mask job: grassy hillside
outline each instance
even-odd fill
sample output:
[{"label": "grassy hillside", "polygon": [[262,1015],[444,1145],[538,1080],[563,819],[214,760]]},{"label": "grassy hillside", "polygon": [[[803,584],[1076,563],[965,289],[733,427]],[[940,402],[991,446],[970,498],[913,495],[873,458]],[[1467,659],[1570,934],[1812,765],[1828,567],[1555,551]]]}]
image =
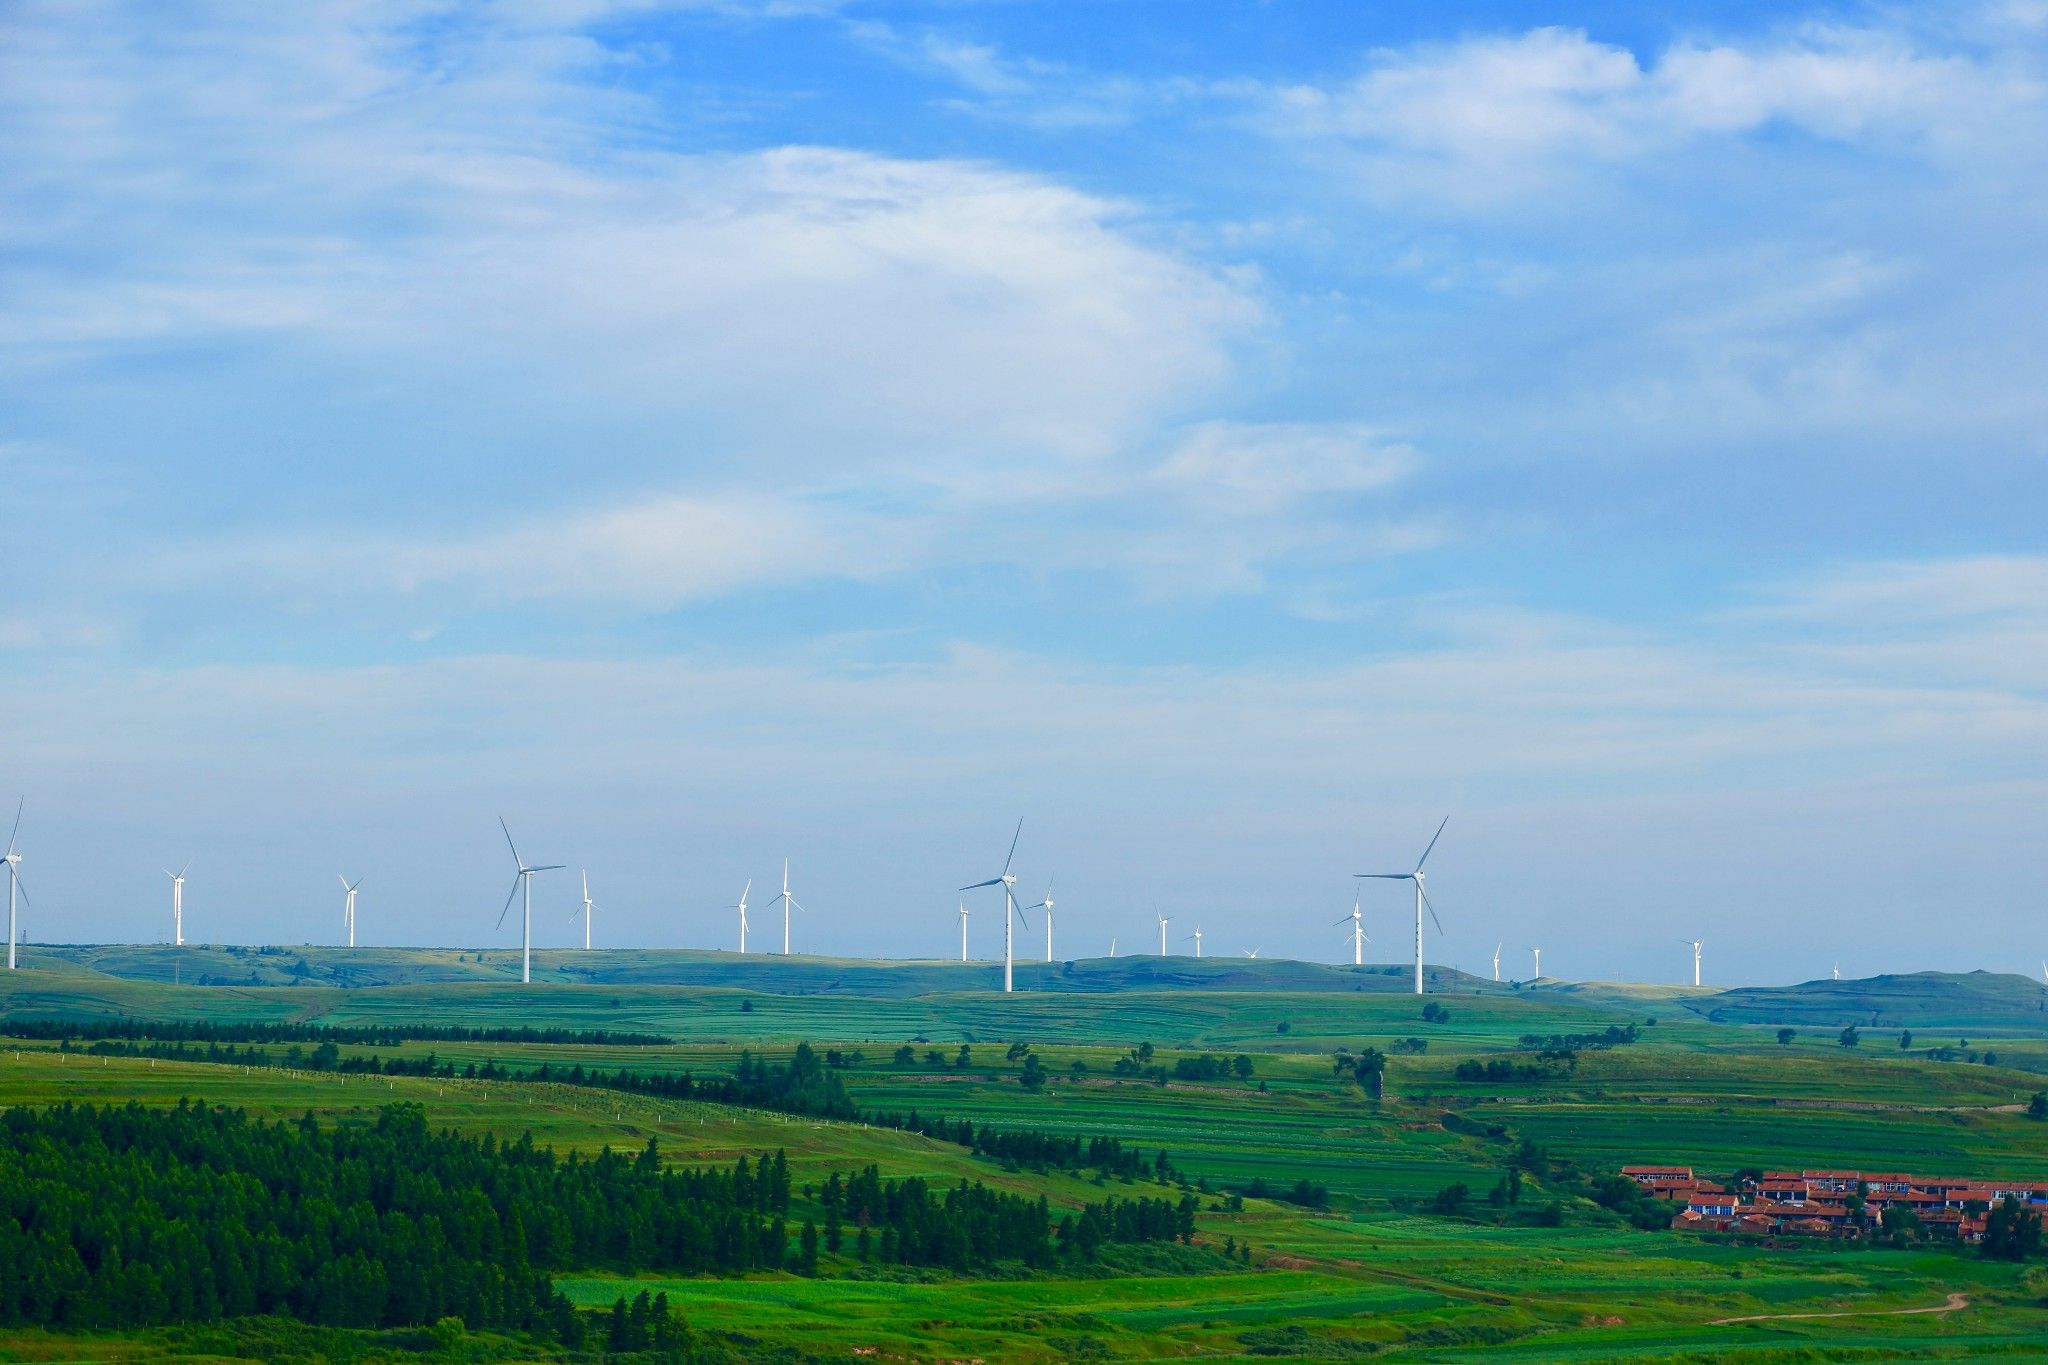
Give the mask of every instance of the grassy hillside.
[{"label": "grassy hillside", "polygon": [[1785,987],[1749,987],[1727,990],[1709,997],[1687,996],[1682,1003],[1712,1021],[1838,1028],[1853,1024],[1859,1027],[1995,1031],[2048,1034],[2048,986],[2021,975],[1976,971],[1964,974],[1932,972],[1882,975],[1858,980],[1816,980]]},{"label": "grassy hillside", "polygon": [[[335,986],[344,988],[518,981],[522,965],[518,950],[299,946],[184,945],[35,945],[24,951],[23,966],[41,970],[88,973],[167,984],[276,987]],[[659,985],[721,987],[781,994],[849,994],[888,999],[1001,988],[1001,963],[862,959],[678,949],[591,950],[547,949],[533,953],[534,981],[570,985]],[[1127,956],[1058,962],[1017,962],[1013,970],[1018,989],[1033,992],[1104,992],[1159,989],[1357,993],[1409,993],[1413,968],[1395,964],[1355,966],[1270,959]],[[1433,989],[1506,993],[1510,989],[1449,968],[1429,967],[1426,978]]]}]

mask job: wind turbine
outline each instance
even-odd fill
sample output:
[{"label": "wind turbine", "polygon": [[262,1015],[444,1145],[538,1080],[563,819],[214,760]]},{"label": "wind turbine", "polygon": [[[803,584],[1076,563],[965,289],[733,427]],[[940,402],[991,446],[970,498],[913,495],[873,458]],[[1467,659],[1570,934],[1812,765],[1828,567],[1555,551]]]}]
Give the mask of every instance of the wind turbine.
[{"label": "wind turbine", "polygon": [[2042,961],[2042,971],[2044,979],[2044,983],[2048,983],[2048,960]]},{"label": "wind turbine", "polygon": [[1202,931],[1198,924],[1192,935],[1187,937],[1195,943],[1195,956],[1198,960],[1202,958]]},{"label": "wind turbine", "polygon": [[182,895],[186,872],[189,868],[190,859],[178,872],[174,873],[165,868],[165,873],[172,881],[173,899],[174,946],[182,946],[184,942],[182,928]]},{"label": "wind turbine", "polygon": [[1155,915],[1157,915],[1160,940],[1160,956],[1165,957],[1167,953],[1167,926],[1170,922],[1170,917],[1158,914],[1155,906]]},{"label": "wind turbine", "polygon": [[794,898],[789,889],[789,863],[785,858],[783,872],[782,889],[778,897],[783,906],[784,931],[783,940],[783,955],[790,955],[791,909],[792,905],[798,910],[804,909]]},{"label": "wind turbine", "polygon": [[498,922],[501,927],[514,899],[524,895],[522,930],[522,983],[530,983],[531,945],[531,901],[530,880],[533,875],[549,870],[559,870],[567,865],[551,865],[529,866],[523,862],[509,833],[509,828],[501,815],[501,825],[517,868],[514,885],[509,893]]},{"label": "wind turbine", "polygon": [[1053,914],[1054,902],[1052,894],[1052,882],[1049,878],[1047,891],[1040,903],[1025,909],[1041,909],[1045,911],[1046,945],[1045,961],[1050,964],[1053,960]]},{"label": "wind turbine", "polygon": [[1363,957],[1362,953],[1363,943],[1370,941],[1362,926],[1362,893],[1355,897],[1353,910],[1349,916],[1342,918],[1333,924],[1340,926],[1347,922],[1351,923],[1355,966],[1362,965]]},{"label": "wind turbine", "polygon": [[[1113,936],[1109,956],[1114,959],[1117,955],[1117,938]],[[2048,970],[2044,970],[2044,976],[2048,976]],[[2048,969],[2048,964],[2044,964],[2044,969]]]},{"label": "wind turbine", "polygon": [[4,857],[9,876],[7,966],[10,971],[16,969],[17,919],[16,897],[24,904],[28,904],[28,896],[20,889],[18,868],[23,856],[14,848],[25,805],[24,796],[18,804],[17,814]]},{"label": "wind turbine", "polygon": [[1500,971],[1500,958],[1504,943],[1498,942],[1492,960],[1493,981],[1497,983],[1501,980]]},{"label": "wind turbine", "polygon": [[356,901],[360,878],[353,884],[349,883],[344,874],[337,873],[338,878],[345,889],[344,923],[348,947],[355,948],[356,936]]},{"label": "wind turbine", "polygon": [[1016,905],[1014,898],[1014,886],[1017,879],[1010,869],[1021,833],[1022,818],[1020,817],[1002,872],[995,878],[959,888],[961,891],[1001,885],[1005,900],[1005,935],[1004,992],[1013,992],[1013,969],[1014,965],[1013,932],[1015,923],[1023,923],[1028,928],[1022,909]]},{"label": "wind turbine", "polygon": [[1540,957],[1541,951],[1540,947],[1533,947],[1532,951],[1534,955],[1534,978],[1540,980],[1542,975],[1540,965]]},{"label": "wind turbine", "polygon": [[1837,961],[1833,966],[1831,972],[1831,979],[1836,980],[1840,979],[1839,963]]},{"label": "wind turbine", "polygon": [[961,935],[961,956],[960,960],[964,963],[968,961],[968,926],[969,912],[963,900],[959,904],[960,929]]},{"label": "wind turbine", "polygon": [[1443,930],[1433,907],[1428,901],[1424,887],[1425,875],[1422,868],[1448,822],[1447,815],[1411,872],[1398,874],[1355,874],[1362,878],[1413,881],[1416,897],[1415,920],[1415,993],[1419,995],[1424,991],[1423,937],[1423,912],[1426,907],[1440,934]]},{"label": "wind turbine", "polygon": [[1255,948],[1247,950],[1242,950],[1247,958],[1254,959],[1258,958],[1261,948]]},{"label": "wind turbine", "polygon": [[594,909],[594,902],[589,894],[587,868],[581,871],[581,884],[582,888],[581,907],[578,911],[572,913],[572,920],[579,916],[583,919],[585,931],[584,950],[589,951],[592,945],[591,937],[592,913]]},{"label": "wind turbine", "polygon": [[739,954],[744,955],[746,951],[746,935],[748,927],[747,910],[747,897],[751,887],[751,879],[748,879],[736,907],[739,923]]},{"label": "wind turbine", "polygon": [[1701,984],[1701,964],[1703,941],[1697,940],[1681,941],[1689,944],[1692,950],[1693,962],[1693,984],[1698,988]]}]

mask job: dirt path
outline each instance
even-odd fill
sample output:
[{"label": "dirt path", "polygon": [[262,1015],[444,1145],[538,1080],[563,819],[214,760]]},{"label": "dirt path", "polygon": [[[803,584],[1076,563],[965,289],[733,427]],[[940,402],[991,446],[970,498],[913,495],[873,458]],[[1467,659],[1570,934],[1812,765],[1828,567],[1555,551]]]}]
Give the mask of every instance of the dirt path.
[{"label": "dirt path", "polygon": [[1713,1320],[1707,1325],[1726,1325],[1750,1322],[1795,1319],[1827,1319],[1860,1316],[1913,1315],[1947,1313],[1970,1307],[1970,1299],[1966,1294],[1955,1292],[1949,1294],[1942,1304],[1933,1306],[1890,1310],[1849,1310],[1841,1311],[1750,1315]]}]

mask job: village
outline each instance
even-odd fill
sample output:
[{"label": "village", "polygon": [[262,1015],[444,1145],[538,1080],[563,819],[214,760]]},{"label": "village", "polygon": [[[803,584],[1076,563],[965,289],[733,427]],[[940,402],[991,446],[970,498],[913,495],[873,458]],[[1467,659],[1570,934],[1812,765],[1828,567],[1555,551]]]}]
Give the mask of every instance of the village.
[{"label": "village", "polygon": [[1992,1211],[2008,1199],[2033,1214],[2048,1210],[2048,1181],[1999,1182],[1848,1170],[1738,1172],[1727,1185],[1698,1177],[1691,1166],[1623,1166],[1622,1172],[1656,1198],[1685,1206],[1673,1217],[1672,1227],[1679,1230],[1854,1238],[1878,1231],[1921,1235],[1975,1244],[1984,1240]]}]

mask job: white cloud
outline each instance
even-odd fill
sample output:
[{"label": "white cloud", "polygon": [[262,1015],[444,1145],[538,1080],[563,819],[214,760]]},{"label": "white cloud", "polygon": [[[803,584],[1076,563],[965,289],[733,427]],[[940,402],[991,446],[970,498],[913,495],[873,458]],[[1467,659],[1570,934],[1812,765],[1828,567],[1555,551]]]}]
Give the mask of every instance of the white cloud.
[{"label": "white cloud", "polygon": [[156,24],[91,7],[40,6],[13,17],[16,79],[0,97],[0,228],[17,248],[0,280],[12,297],[0,344],[17,369],[252,336],[439,374],[454,392],[491,386],[634,404],[749,436],[752,460],[815,471],[867,457],[899,465],[1007,451],[1100,452],[1229,379],[1232,347],[1260,322],[1261,306],[1242,285],[1146,242],[1136,207],[989,165],[799,146],[725,154],[667,151],[654,107],[617,74],[650,54],[597,44],[580,26],[619,7],[578,5],[478,11],[422,1],[381,7],[202,7],[166,42]]},{"label": "white cloud", "polygon": [[1557,27],[1373,52],[1360,73],[1346,81],[1265,89],[1270,126],[1286,136],[1355,149],[1373,189],[1480,203],[1530,194],[1576,168],[1643,157],[1705,137],[1751,134],[1777,125],[1827,139],[1942,140],[1963,127],[1979,130],[2016,110],[2039,106],[2039,82],[1972,57],[1922,50],[1899,32],[1809,25],[1777,37],[1744,44],[1679,42],[1646,61],[1628,48],[1595,40],[1583,30]]}]

